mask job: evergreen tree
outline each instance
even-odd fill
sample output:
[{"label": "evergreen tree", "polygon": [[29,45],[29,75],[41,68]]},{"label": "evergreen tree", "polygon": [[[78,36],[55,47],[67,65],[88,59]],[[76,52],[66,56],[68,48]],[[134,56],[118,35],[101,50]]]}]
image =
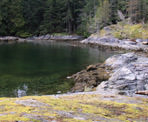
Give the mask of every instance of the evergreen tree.
[{"label": "evergreen tree", "polygon": [[59,32],[75,33],[79,32],[81,34],[87,34],[88,32],[93,33],[103,27],[111,24],[115,24],[120,21],[121,21],[118,15],[119,10],[127,18],[131,18],[131,23],[146,23],[148,20],[148,0],[1,0],[0,5],[0,36],[10,35],[26,37],[26,36],[43,34]]}]

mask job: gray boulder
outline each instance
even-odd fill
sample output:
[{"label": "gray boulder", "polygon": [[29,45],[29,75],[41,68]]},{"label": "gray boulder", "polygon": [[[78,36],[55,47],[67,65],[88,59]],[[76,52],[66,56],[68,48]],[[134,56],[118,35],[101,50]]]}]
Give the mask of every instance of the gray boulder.
[{"label": "gray boulder", "polygon": [[148,58],[143,56],[139,56],[134,53],[126,53],[128,54],[117,55],[110,58],[106,60],[105,64],[107,65],[105,66],[110,66],[113,70],[113,71],[110,75],[110,76],[109,80],[103,82],[97,87],[97,91],[102,92],[104,91],[105,92],[115,91],[116,94],[133,95],[138,91],[143,91],[148,90]]}]

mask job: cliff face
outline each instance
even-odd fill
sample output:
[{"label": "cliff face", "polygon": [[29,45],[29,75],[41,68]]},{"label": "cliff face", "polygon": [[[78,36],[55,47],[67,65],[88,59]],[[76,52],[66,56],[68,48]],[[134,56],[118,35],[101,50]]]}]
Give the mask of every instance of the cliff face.
[{"label": "cliff face", "polygon": [[49,96],[34,96],[19,98],[0,98],[0,121],[13,122],[19,121],[24,122],[33,122],[31,121],[40,122],[92,122],[96,121],[113,122],[125,122],[125,121],[129,122],[133,121],[138,122],[142,121],[143,122],[147,122],[148,118],[148,100],[144,98],[140,98],[136,97],[134,98],[122,96],[114,95],[107,95],[103,96],[103,95],[93,92],[88,92],[90,93],[81,93],[65,95]]}]

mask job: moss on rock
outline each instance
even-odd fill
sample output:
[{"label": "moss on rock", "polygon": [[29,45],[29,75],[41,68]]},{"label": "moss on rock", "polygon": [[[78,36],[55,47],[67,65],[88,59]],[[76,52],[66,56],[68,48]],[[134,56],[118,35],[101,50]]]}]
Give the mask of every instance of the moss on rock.
[{"label": "moss on rock", "polygon": [[90,93],[72,94],[68,95],[50,96],[32,96],[20,98],[0,98],[0,121],[11,122],[21,121],[23,122],[27,121],[28,122],[36,121],[35,122],[49,121],[53,121],[54,120],[58,122],[89,122],[98,121],[105,122],[112,121],[116,122],[125,121],[129,122],[134,121],[140,122],[138,121],[146,122],[148,119],[148,103],[147,99],[138,97],[136,98],[127,97],[123,96],[106,96],[98,95],[100,94],[93,92],[95,93],[88,94]]}]

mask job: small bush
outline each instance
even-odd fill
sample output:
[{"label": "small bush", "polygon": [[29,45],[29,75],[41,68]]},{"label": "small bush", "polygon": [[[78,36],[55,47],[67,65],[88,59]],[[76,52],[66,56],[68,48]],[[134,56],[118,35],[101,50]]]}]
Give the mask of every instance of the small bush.
[{"label": "small bush", "polygon": [[81,35],[85,38],[89,37],[90,35],[90,33],[86,31],[77,31],[76,34]]},{"label": "small bush", "polygon": [[18,36],[22,38],[32,37],[31,36],[33,35],[27,32],[20,32],[16,34]]},{"label": "small bush", "polygon": [[106,31],[103,29],[101,30],[100,31],[100,36],[105,36],[106,35]]},{"label": "small bush", "polygon": [[122,25],[122,26],[118,24],[118,27],[117,28],[113,30],[112,35],[117,38],[122,39],[128,38],[131,39],[135,39],[139,38],[144,39],[148,39],[148,26],[140,24],[130,25],[131,24]]}]

